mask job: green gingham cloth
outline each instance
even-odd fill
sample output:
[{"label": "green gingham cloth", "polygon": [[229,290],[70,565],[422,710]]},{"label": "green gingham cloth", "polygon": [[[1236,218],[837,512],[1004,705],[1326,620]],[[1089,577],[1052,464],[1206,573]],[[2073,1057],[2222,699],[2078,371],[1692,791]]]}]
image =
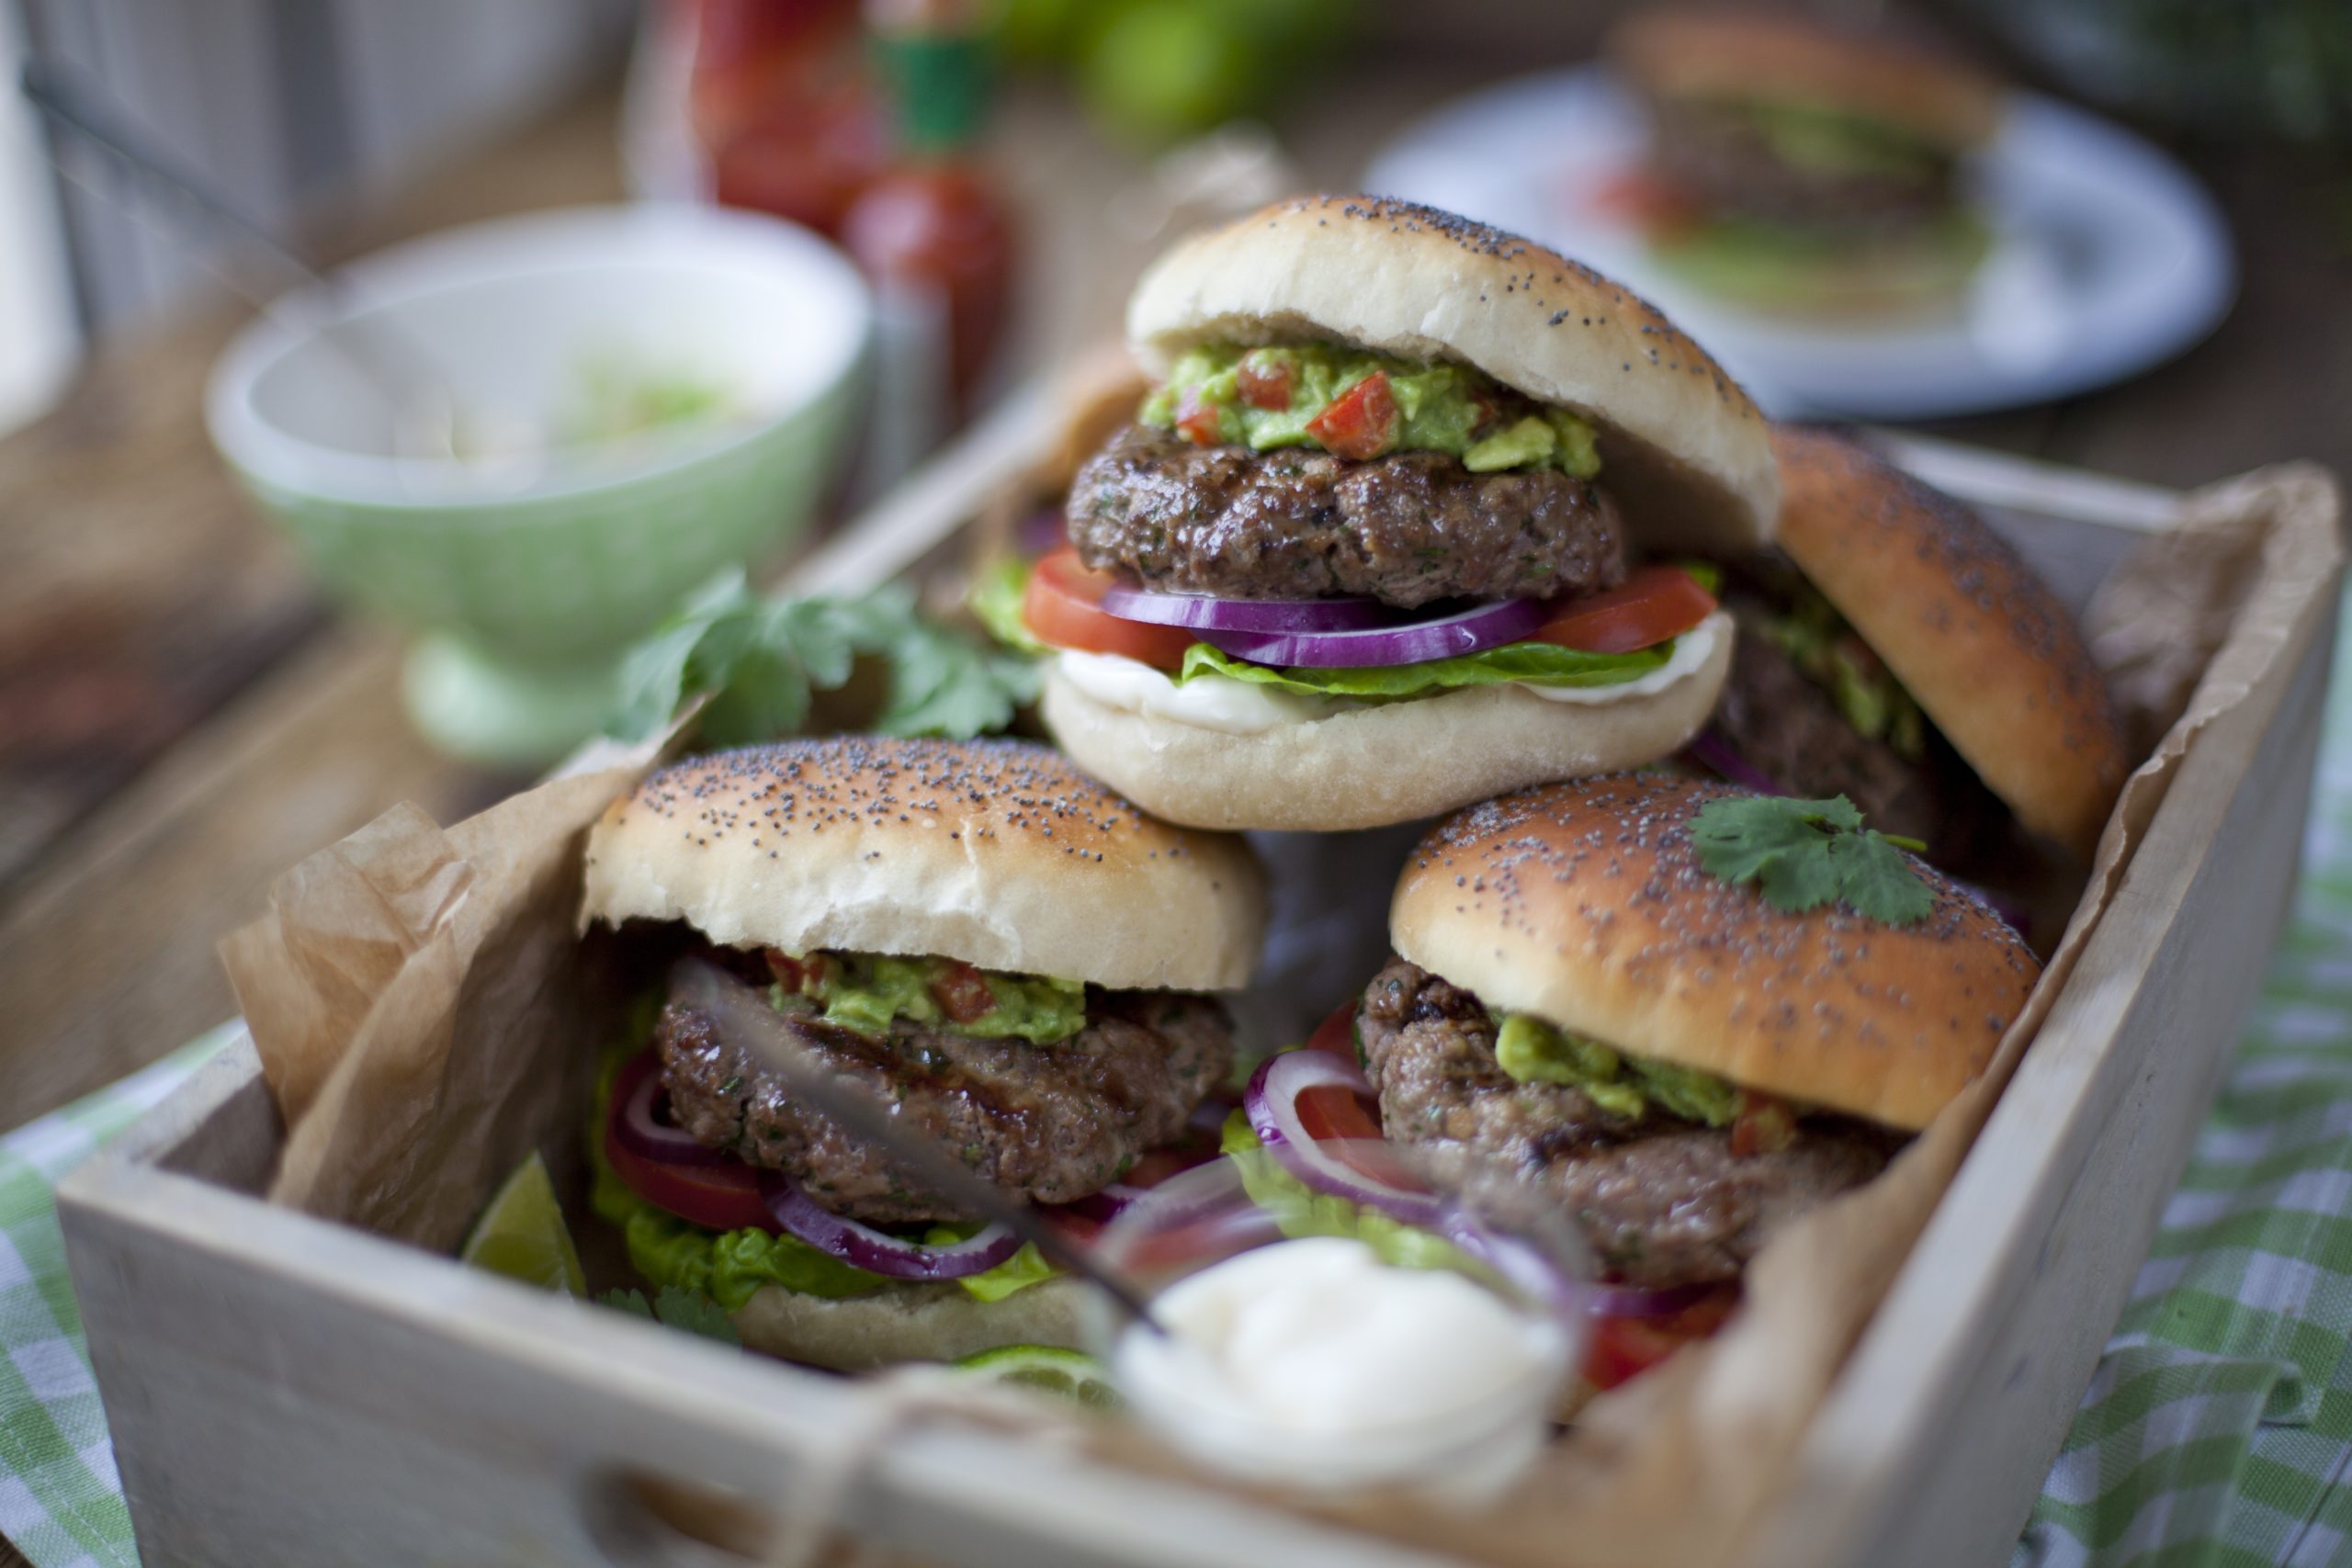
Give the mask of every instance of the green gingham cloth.
[{"label": "green gingham cloth", "polygon": [[[2324,741],[2299,905],[2243,1045],[2010,1567],[2077,1568],[2152,1562],[2191,1568],[2352,1563],[2352,640],[2339,653],[2335,704]],[[76,1105],[0,1138],[0,1532],[39,1568],[135,1567],[137,1557],[69,1287],[50,1192],[62,1174],[177,1086],[226,1036],[220,1031]]]}]

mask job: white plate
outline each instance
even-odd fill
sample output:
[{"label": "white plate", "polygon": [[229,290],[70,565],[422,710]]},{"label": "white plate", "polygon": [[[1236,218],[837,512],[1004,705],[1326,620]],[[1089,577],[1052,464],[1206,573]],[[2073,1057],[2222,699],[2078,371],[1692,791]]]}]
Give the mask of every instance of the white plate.
[{"label": "white plate", "polygon": [[2014,94],[2003,130],[1979,161],[1979,191],[1997,233],[1994,249],[1962,305],[1938,318],[1851,326],[1788,321],[1723,303],[1661,274],[1630,228],[1596,200],[1600,189],[1637,158],[1645,131],[1639,110],[1603,68],[1590,65],[1500,84],[1408,125],[1369,165],[1364,189],[1442,207],[1539,240],[1629,283],[1665,307],[1777,414],[1826,413],[1891,419],[1936,417],[2048,400],[2121,379],[2176,354],[2203,335],[2228,310],[2235,282],[2228,231],[2210,197],[2183,169],[2154,147],[2110,123],[2038,95]]}]

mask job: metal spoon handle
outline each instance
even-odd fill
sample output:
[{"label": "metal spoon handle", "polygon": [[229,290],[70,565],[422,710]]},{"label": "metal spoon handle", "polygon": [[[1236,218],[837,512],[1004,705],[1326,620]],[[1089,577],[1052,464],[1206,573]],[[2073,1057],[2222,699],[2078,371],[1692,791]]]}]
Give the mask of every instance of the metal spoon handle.
[{"label": "metal spoon handle", "polygon": [[1091,1280],[1136,1319],[1161,1333],[1139,1289],[1043,1222],[1034,1213],[894,1121],[883,1103],[866,1087],[833,1070],[794,1034],[786,1021],[752,988],[701,959],[681,959],[671,971],[671,995],[712,1014],[723,1038],[744,1044],[786,1082],[792,1093],[861,1141],[884,1151],[928,1188],[1011,1230],[1057,1266]]}]

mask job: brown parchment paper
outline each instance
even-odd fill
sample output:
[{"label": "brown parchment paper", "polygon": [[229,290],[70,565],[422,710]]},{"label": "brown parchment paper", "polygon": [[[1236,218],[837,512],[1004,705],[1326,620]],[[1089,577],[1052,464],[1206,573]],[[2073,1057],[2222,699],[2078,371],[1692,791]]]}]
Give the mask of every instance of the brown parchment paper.
[{"label": "brown parchment paper", "polygon": [[[2137,733],[2157,738],[2105,832],[2082,899],[2033,996],[1986,1073],[1905,1150],[1883,1179],[1787,1228],[1748,1269],[1745,1306],[1723,1332],[1631,1385],[1595,1400],[1506,1503],[1466,1516],[1388,1502],[1314,1510],[1451,1552],[1506,1564],[1707,1564],[1729,1561],[2095,929],[2184,757],[2208,724],[2264,679],[2341,566],[2335,489],[2322,470],[2290,465],[2192,495],[2178,532],[2153,536],[2112,574],[2090,609],[2086,629]],[[558,1155],[570,1142],[596,1026],[574,935],[580,845],[588,823],[655,760],[659,744],[607,754],[446,831],[405,807],[293,869],[275,888],[267,914],[224,942],[223,954],[289,1132],[271,1199],[430,1247],[452,1247],[499,1179],[533,1145]],[[1091,1440],[1136,1467],[1181,1474],[1183,1465],[1131,1429],[1105,1428]]]}]

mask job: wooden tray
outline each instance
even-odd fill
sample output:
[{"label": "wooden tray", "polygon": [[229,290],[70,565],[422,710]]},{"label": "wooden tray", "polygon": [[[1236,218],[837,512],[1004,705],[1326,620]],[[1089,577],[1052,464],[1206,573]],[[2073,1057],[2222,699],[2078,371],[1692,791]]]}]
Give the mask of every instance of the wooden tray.
[{"label": "wooden tray", "polygon": [[[240,1038],[178,1094],[60,1188],[60,1218],[130,1505],[150,1567],[415,1562],[689,1568],[753,1561],[715,1541],[713,1501],[762,1499],[839,1451],[871,1404],[854,1384],[562,1303],[445,1258],[260,1201],[283,1132],[249,1040]],[[2271,671],[2192,747],[2083,960],[1806,1437],[1788,1487],[1754,1537],[1759,1564],[1992,1562],[2006,1556],[2127,1292],[2283,923],[2295,873],[2335,630],[2337,579],[2311,582]],[[876,1544],[933,1561],[978,1563],[1404,1565],[1436,1557],[1205,1489],[932,1426],[890,1442],[847,1489],[838,1517]],[[1899,457],[1943,488],[1976,501],[2078,608],[2135,537],[2176,521],[2179,497],[1937,445],[1901,443]],[[800,590],[854,591],[917,566],[1051,444],[1058,420],[1043,395],[1022,397],[795,574]]]}]

